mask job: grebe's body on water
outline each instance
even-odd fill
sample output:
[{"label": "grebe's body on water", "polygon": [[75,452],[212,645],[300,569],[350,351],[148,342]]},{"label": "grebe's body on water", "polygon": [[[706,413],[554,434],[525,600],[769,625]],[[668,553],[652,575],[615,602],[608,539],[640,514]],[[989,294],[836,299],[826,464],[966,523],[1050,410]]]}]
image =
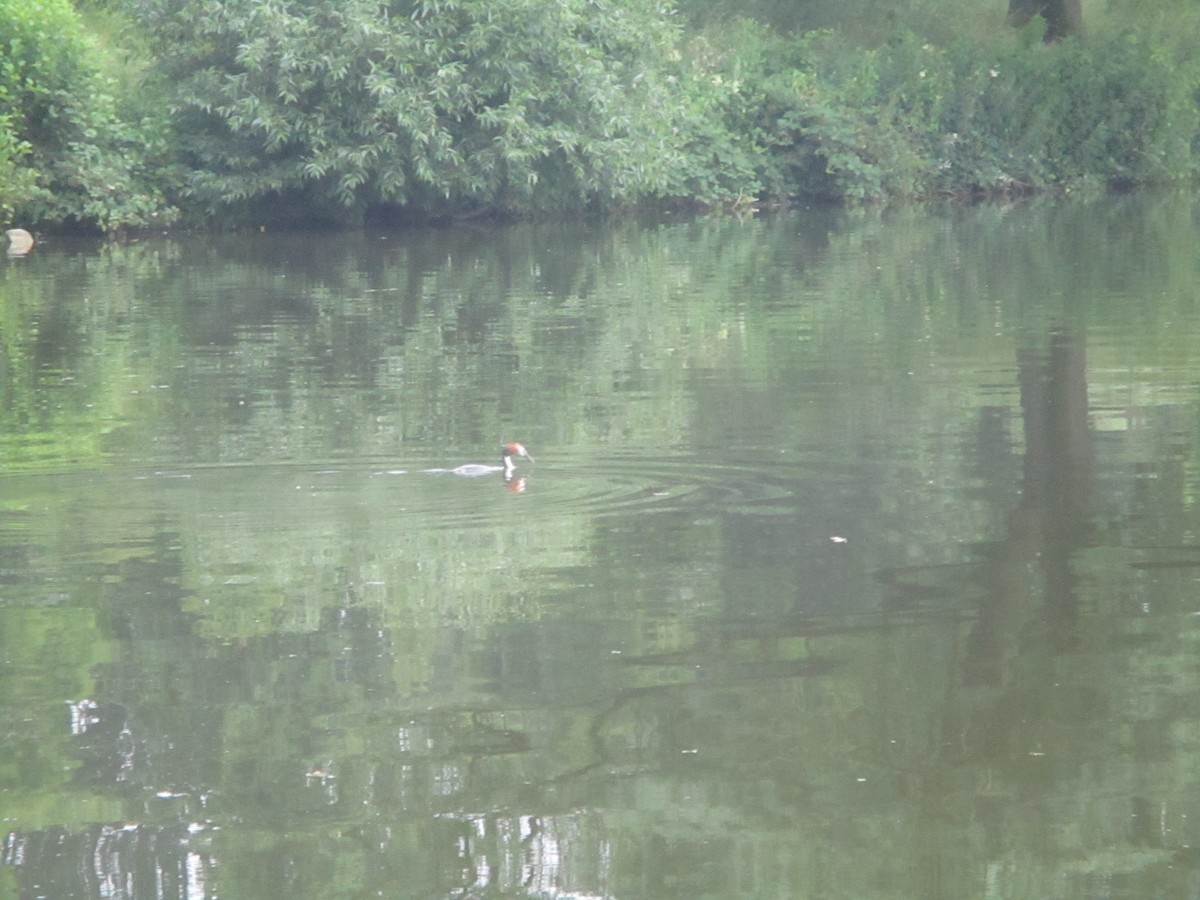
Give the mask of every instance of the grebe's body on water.
[{"label": "grebe's body on water", "polygon": [[522,444],[515,442],[511,442],[504,445],[501,450],[501,465],[465,464],[450,471],[454,474],[467,477],[473,477],[503,472],[506,480],[511,478],[516,469],[514,457],[522,457],[534,462],[533,458]]}]

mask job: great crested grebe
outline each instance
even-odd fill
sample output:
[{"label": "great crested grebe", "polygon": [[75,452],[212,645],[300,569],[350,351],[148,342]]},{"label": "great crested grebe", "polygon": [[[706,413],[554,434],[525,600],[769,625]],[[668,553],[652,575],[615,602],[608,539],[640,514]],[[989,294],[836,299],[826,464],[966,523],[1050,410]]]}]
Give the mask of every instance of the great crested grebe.
[{"label": "great crested grebe", "polygon": [[501,449],[501,459],[502,465],[466,464],[451,470],[455,474],[470,477],[485,475],[503,471],[506,480],[511,478],[516,468],[513,457],[524,457],[533,462],[533,458],[522,444],[515,442],[510,442],[503,445]]}]

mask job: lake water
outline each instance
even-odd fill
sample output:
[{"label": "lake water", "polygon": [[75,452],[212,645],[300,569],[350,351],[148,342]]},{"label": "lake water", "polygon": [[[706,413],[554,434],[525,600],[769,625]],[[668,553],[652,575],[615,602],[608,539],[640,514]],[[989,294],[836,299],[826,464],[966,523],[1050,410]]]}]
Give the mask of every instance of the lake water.
[{"label": "lake water", "polygon": [[[256,234],[107,244],[45,239],[29,256],[0,262],[0,898],[241,899],[345,898],[1065,898],[1200,897],[1200,204],[1191,198],[1135,196],[1041,204],[869,212],[797,211],[750,218],[309,235]],[[513,478],[448,473],[466,461],[497,465],[503,440],[529,447]]]}]

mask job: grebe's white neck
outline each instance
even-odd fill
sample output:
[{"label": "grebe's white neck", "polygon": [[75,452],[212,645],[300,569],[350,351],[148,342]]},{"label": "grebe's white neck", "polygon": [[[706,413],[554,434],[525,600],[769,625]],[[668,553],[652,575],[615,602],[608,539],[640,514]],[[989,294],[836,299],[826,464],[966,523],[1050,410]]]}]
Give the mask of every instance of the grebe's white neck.
[{"label": "grebe's white neck", "polygon": [[[476,476],[503,471],[506,482],[512,477],[516,469],[515,457],[524,457],[533,462],[533,458],[522,444],[511,442],[501,446],[501,466],[474,464],[466,464],[451,470],[454,474],[466,476]],[[432,471],[446,471],[444,470],[428,470]]]},{"label": "grebe's white neck", "polygon": [[533,462],[533,458],[522,444],[515,442],[510,442],[503,445],[501,451],[501,455],[506,475],[510,475],[516,467],[513,457],[523,457],[528,459]]}]

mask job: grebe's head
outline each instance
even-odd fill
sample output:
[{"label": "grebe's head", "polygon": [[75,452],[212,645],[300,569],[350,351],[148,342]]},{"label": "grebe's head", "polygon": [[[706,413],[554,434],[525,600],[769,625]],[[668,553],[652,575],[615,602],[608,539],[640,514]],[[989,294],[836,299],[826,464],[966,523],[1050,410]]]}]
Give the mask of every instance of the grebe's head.
[{"label": "grebe's head", "polygon": [[531,461],[534,461],[533,457],[528,453],[526,449],[522,444],[515,442],[510,442],[503,445],[501,453],[503,460],[508,461],[514,456],[527,458]]}]

